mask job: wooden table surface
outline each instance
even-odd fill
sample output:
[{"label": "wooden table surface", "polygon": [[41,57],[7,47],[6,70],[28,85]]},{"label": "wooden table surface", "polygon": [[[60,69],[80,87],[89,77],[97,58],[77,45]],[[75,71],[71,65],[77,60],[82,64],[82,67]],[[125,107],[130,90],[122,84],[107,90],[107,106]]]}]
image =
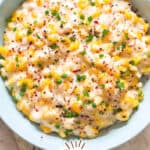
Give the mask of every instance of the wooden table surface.
[{"label": "wooden table surface", "polygon": [[[36,148],[22,140],[22,139],[18,137],[14,134],[7,128],[1,120],[0,121],[0,150],[38,150],[40,149]],[[117,148],[113,149],[116,150],[150,150],[150,124],[145,130],[136,137],[130,141]]]}]

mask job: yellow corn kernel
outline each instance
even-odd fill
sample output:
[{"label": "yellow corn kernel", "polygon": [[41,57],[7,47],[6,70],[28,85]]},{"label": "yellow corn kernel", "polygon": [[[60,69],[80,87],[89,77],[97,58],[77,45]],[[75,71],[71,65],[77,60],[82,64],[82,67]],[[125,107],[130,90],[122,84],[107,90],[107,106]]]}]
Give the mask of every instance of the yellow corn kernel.
[{"label": "yellow corn kernel", "polygon": [[37,18],[37,14],[33,12],[32,11],[32,16],[33,18]]},{"label": "yellow corn kernel", "polygon": [[64,83],[64,88],[65,90],[69,90],[70,88],[70,84],[68,83]]},{"label": "yellow corn kernel", "polygon": [[16,63],[12,61],[5,61],[4,67],[5,67],[6,72],[12,72],[16,71]]},{"label": "yellow corn kernel", "polygon": [[33,42],[34,43],[36,41],[34,36],[30,35],[28,36],[27,37],[28,42]]},{"label": "yellow corn kernel", "polygon": [[89,3],[89,0],[78,0],[78,3],[77,4],[80,9],[84,9],[88,7]]},{"label": "yellow corn kernel", "polygon": [[13,24],[12,23],[8,23],[8,29],[11,30],[13,29]]},{"label": "yellow corn kernel", "polygon": [[58,38],[55,34],[51,34],[48,36],[48,40],[53,43],[56,43],[58,39]]},{"label": "yellow corn kernel", "polygon": [[32,88],[33,87],[33,83],[32,79],[27,78],[23,78],[25,79],[21,79],[19,82],[20,87],[21,85],[26,84],[28,88]]},{"label": "yellow corn kernel", "polygon": [[60,7],[60,4],[59,3],[55,5],[50,9],[54,11],[59,11]]},{"label": "yellow corn kernel", "polygon": [[121,103],[121,105],[127,106],[132,109],[138,106],[139,102],[137,99],[130,97],[126,97]]},{"label": "yellow corn kernel", "polygon": [[148,36],[145,36],[145,40],[146,44],[150,44],[150,35],[146,35]]},{"label": "yellow corn kernel", "polygon": [[116,119],[120,121],[127,121],[129,119],[129,115],[130,115],[128,111],[124,110],[125,111],[122,111],[116,114]]},{"label": "yellow corn kernel", "polygon": [[81,108],[78,102],[74,102],[71,106],[71,108],[74,112],[79,113],[81,112]]},{"label": "yellow corn kernel", "polygon": [[81,91],[79,87],[76,87],[74,90],[74,94],[78,95],[79,93],[80,95],[80,91]]},{"label": "yellow corn kernel", "polygon": [[145,23],[143,29],[144,27],[144,32],[147,32],[149,28],[149,24],[147,23]]},{"label": "yellow corn kernel", "polygon": [[96,6],[101,8],[103,5],[101,1],[97,0],[95,0],[95,4]]},{"label": "yellow corn kernel", "polygon": [[36,4],[39,6],[43,5],[42,4],[42,1],[44,0],[36,0]]},{"label": "yellow corn kernel", "polygon": [[116,56],[113,57],[115,61],[117,61],[121,59],[120,57],[116,55]]},{"label": "yellow corn kernel", "polygon": [[127,46],[126,47],[124,51],[128,53],[131,53],[132,51],[131,47]]},{"label": "yellow corn kernel", "polygon": [[61,138],[66,138],[66,134],[62,131],[61,131],[58,133]]},{"label": "yellow corn kernel", "polygon": [[47,134],[51,133],[51,128],[45,125],[42,125],[41,123],[40,128],[43,132]]},{"label": "yellow corn kernel", "polygon": [[30,111],[28,107],[24,105],[23,105],[21,109],[21,110],[27,117],[29,115]]},{"label": "yellow corn kernel", "polygon": [[58,72],[53,71],[50,73],[55,80],[60,78],[60,74],[56,73]]},{"label": "yellow corn kernel", "polygon": [[79,41],[74,41],[76,42],[72,42],[70,46],[69,50],[73,51],[78,49],[80,45]]},{"label": "yellow corn kernel", "polygon": [[4,46],[0,46],[0,55],[4,57],[5,57],[9,54],[9,50],[5,47]]},{"label": "yellow corn kernel", "polygon": [[44,89],[45,87],[49,87],[52,88],[53,87],[53,83],[52,80],[48,79],[47,79],[43,80],[43,81],[41,85],[41,88]]},{"label": "yellow corn kernel", "polygon": [[140,32],[136,32],[135,34],[138,39],[141,39],[142,37],[142,33]]},{"label": "yellow corn kernel", "polygon": [[124,11],[124,14],[126,18],[127,19],[131,20],[133,15],[132,13],[126,11],[125,13]]},{"label": "yellow corn kernel", "polygon": [[133,57],[132,60],[134,61],[135,65],[138,65],[140,63],[141,59],[141,57],[139,56],[135,57]]},{"label": "yellow corn kernel", "polygon": [[111,2],[111,0],[103,0],[103,4],[110,4]]},{"label": "yellow corn kernel", "polygon": [[34,42],[35,46],[39,47],[40,48],[44,46],[44,42],[40,40],[38,40]]},{"label": "yellow corn kernel", "polygon": [[93,18],[95,18],[99,17],[101,13],[99,9],[98,9],[92,14]]},{"label": "yellow corn kernel", "polygon": [[33,121],[34,123],[34,119],[31,113],[30,113],[28,117],[30,121]]},{"label": "yellow corn kernel", "polygon": [[55,27],[57,26],[51,23],[46,27],[48,28],[48,32],[49,34],[53,34],[58,33],[58,29]]},{"label": "yellow corn kernel", "polygon": [[16,39],[17,41],[21,40],[24,36],[23,32],[19,30],[17,30],[16,33]]},{"label": "yellow corn kernel", "polygon": [[145,67],[143,68],[142,68],[141,72],[145,74],[149,74],[150,72],[150,67]]}]

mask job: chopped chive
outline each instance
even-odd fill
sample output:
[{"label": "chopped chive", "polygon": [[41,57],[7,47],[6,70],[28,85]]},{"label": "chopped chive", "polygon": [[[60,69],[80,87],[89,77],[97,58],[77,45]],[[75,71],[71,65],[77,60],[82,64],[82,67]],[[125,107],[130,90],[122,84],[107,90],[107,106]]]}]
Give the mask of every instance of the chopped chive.
[{"label": "chopped chive", "polygon": [[28,36],[32,34],[32,32],[31,28],[28,28],[27,33]]},{"label": "chopped chive", "polygon": [[85,17],[82,13],[80,16],[81,21],[82,20],[86,19],[85,18]]},{"label": "chopped chive", "polygon": [[12,96],[12,98],[15,103],[19,102],[19,99],[16,98],[16,96]]},{"label": "chopped chive", "polygon": [[56,79],[55,81],[59,86],[62,82],[62,80],[60,79]]},{"label": "chopped chive", "polygon": [[25,93],[27,89],[27,84],[25,83],[23,83],[20,90],[20,96],[24,96]]},{"label": "chopped chive", "polygon": [[86,51],[84,49],[81,53],[82,56],[86,55]]},{"label": "chopped chive", "polygon": [[147,57],[150,57],[150,51],[148,52],[147,53]]},{"label": "chopped chive", "polygon": [[56,49],[57,47],[56,43],[54,43],[50,45],[51,50],[52,49]]},{"label": "chopped chive", "polygon": [[76,40],[74,37],[70,37],[70,41],[72,41],[72,42]]},{"label": "chopped chive", "polygon": [[95,2],[94,2],[91,0],[90,0],[90,4],[91,6],[95,6]]},{"label": "chopped chive", "polygon": [[36,37],[39,39],[41,39],[41,38],[38,33],[36,33]]},{"label": "chopped chive", "polygon": [[102,32],[102,38],[104,38],[109,32],[109,30],[108,29],[104,29]]},{"label": "chopped chive", "polygon": [[86,75],[77,75],[77,80],[78,82],[83,81],[86,79]]},{"label": "chopped chive", "polygon": [[43,67],[43,63],[42,62],[38,62],[37,65],[40,69],[41,68]]},{"label": "chopped chive", "polygon": [[129,64],[134,65],[135,65],[135,64],[134,60],[131,60],[130,59]]},{"label": "chopped chive", "polygon": [[123,90],[125,86],[123,81],[122,83],[119,79],[116,83],[118,88],[120,89],[118,90]]},{"label": "chopped chive", "polygon": [[125,37],[127,41],[129,38],[128,33],[125,33]]},{"label": "chopped chive", "polygon": [[70,129],[66,129],[65,132],[66,136],[69,136],[71,134],[72,130]]},{"label": "chopped chive", "polygon": [[95,108],[96,108],[96,105],[93,101],[92,103],[92,107]]},{"label": "chopped chive", "polygon": [[14,33],[17,29],[15,26],[13,29],[13,31]]},{"label": "chopped chive", "polygon": [[115,114],[116,114],[122,111],[122,109],[120,108],[116,108],[118,109],[114,109],[113,112]]},{"label": "chopped chive", "polygon": [[60,76],[64,79],[65,79],[69,76],[65,73],[64,73]]},{"label": "chopped chive", "polygon": [[55,126],[56,129],[59,129],[60,127],[59,123],[58,125],[57,123]]},{"label": "chopped chive", "polygon": [[47,16],[49,15],[49,11],[47,9],[45,12],[46,17]]},{"label": "chopped chive", "polygon": [[65,112],[64,117],[69,118],[78,117],[79,115],[77,113],[70,111],[65,110]]},{"label": "chopped chive", "polygon": [[92,41],[94,36],[90,34],[86,39],[87,44],[88,43]]},{"label": "chopped chive", "polygon": [[88,91],[86,90],[84,90],[83,93],[84,96],[89,97],[90,95]]},{"label": "chopped chive", "polygon": [[18,56],[16,56],[15,59],[16,62],[20,61],[19,60]]},{"label": "chopped chive", "polygon": [[89,22],[92,22],[93,18],[92,16],[89,16],[88,19]]},{"label": "chopped chive", "polygon": [[126,47],[126,42],[122,42],[121,45],[121,50],[125,49]]},{"label": "chopped chive", "polygon": [[104,57],[104,54],[99,54],[99,57],[100,59]]},{"label": "chopped chive", "polygon": [[56,11],[54,9],[54,12],[53,10],[51,14],[53,14],[51,15],[57,18],[57,20],[61,21],[59,20],[61,20],[60,14]]}]

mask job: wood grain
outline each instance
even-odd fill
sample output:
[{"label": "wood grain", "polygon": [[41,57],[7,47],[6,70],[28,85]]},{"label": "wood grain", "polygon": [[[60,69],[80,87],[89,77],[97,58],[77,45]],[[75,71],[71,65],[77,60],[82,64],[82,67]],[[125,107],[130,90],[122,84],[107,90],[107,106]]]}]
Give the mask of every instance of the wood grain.
[{"label": "wood grain", "polygon": [[[8,129],[0,119],[0,150],[40,150],[29,144],[23,140],[19,137],[14,134],[13,133],[13,132]],[[150,150],[150,124],[145,130],[133,139],[117,148],[113,149],[116,150]]]}]

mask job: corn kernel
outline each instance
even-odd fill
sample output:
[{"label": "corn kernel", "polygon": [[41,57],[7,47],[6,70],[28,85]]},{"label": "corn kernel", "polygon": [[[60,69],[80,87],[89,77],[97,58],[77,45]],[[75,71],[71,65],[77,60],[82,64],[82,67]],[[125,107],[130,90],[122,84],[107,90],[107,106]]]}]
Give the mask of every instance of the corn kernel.
[{"label": "corn kernel", "polygon": [[69,50],[73,51],[78,49],[80,45],[79,41],[74,41],[76,42],[71,43]]},{"label": "corn kernel", "polygon": [[43,132],[48,134],[51,133],[51,128],[45,125],[42,125],[41,123],[40,128]]},{"label": "corn kernel", "polygon": [[23,78],[25,79],[21,79],[19,82],[20,87],[21,85],[26,84],[28,88],[32,88],[33,86],[33,81],[32,80],[28,78]]},{"label": "corn kernel", "polygon": [[78,0],[78,3],[77,4],[80,9],[86,9],[84,8],[88,7],[89,3],[89,0]]},{"label": "corn kernel", "polygon": [[9,54],[9,50],[5,47],[4,46],[0,46],[0,55],[4,57],[5,57]]},{"label": "corn kernel", "polygon": [[48,36],[48,40],[53,43],[57,42],[58,39],[56,35],[52,34]]},{"label": "corn kernel", "polygon": [[81,112],[81,108],[79,104],[80,103],[74,102],[71,106],[71,108],[74,112],[79,113]]}]

